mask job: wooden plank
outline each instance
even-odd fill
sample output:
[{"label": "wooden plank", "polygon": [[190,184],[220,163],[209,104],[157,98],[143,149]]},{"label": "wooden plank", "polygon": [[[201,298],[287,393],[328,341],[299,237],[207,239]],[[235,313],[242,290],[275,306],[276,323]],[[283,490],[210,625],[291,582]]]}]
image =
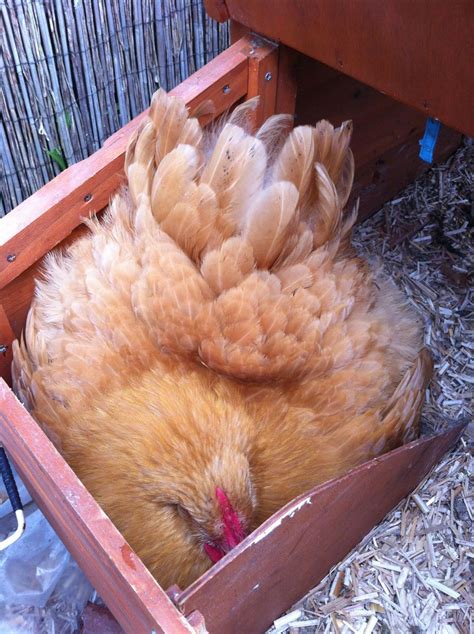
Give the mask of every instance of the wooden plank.
[{"label": "wooden plank", "polygon": [[249,34],[252,47],[249,57],[249,71],[248,78],[247,99],[257,96],[259,97],[259,104],[252,117],[254,130],[257,130],[267,118],[275,113],[276,105],[276,98],[278,82],[278,67],[279,53],[277,45],[269,42],[267,43],[257,36]]},{"label": "wooden plank", "polygon": [[[36,278],[41,275],[42,259],[40,259],[6,286],[0,289],[0,302],[7,316],[14,333],[18,339],[23,329],[34,292]],[[63,249],[74,242],[89,231],[85,225],[79,225],[56,249]]]},{"label": "wooden plank", "polygon": [[[227,14],[234,20],[254,31],[288,46],[345,73],[422,112],[426,116],[436,117],[446,124],[468,135],[474,136],[472,61],[474,57],[474,12],[471,0],[435,0],[431,1],[387,0],[379,4],[371,0],[337,0],[322,2],[311,0],[280,0],[270,3],[266,0],[226,0]],[[220,20],[220,13],[214,10],[215,2],[209,1],[207,7],[211,16]]]},{"label": "wooden plank", "polygon": [[112,523],[65,462],[39,427],[14,396],[4,381],[0,379],[0,441],[6,449],[32,496],[58,534],[125,631],[134,634],[149,634],[153,631],[180,634],[195,632],[190,624],[176,609],[167,595],[160,587]]},{"label": "wooden plank", "polygon": [[[231,21],[230,26],[230,39],[231,43],[234,43],[249,32],[248,28],[234,21]],[[206,0],[205,0],[206,10],[210,13],[207,9],[207,4]]]},{"label": "wooden plank", "polygon": [[0,304],[6,315],[10,325],[16,338],[20,336],[26,320],[26,316],[34,293],[35,283],[35,279],[38,271],[35,265],[19,276],[3,289],[0,289]]},{"label": "wooden plank", "polygon": [[[130,136],[146,115],[146,110],[113,136],[101,149],[88,158],[64,171],[0,220],[0,288],[2,288],[60,242],[86,217],[98,212],[108,204],[111,196],[123,180],[122,171],[126,146]],[[202,101],[213,100],[216,109],[215,116],[229,108],[246,94],[248,81],[248,60],[249,42],[243,38],[190,77],[171,92],[185,99],[186,103],[192,108]]]},{"label": "wooden plank", "polygon": [[81,616],[82,625],[79,634],[123,634],[123,630],[110,612],[106,607],[90,603],[88,603],[85,608]]},{"label": "wooden plank", "polygon": [[[278,69],[275,103],[275,113],[294,114],[296,101],[296,78],[295,67],[298,56],[296,52],[285,46],[279,46]],[[249,33],[249,28],[231,20],[230,29],[231,42],[235,42]]]},{"label": "wooden plank", "polygon": [[275,111],[278,113],[290,114],[295,115],[297,92],[297,87],[296,64],[299,56],[291,49],[285,46],[279,46],[279,53],[278,78],[277,86],[276,103]]},{"label": "wooden plank", "polygon": [[[399,145],[386,149],[376,158],[372,158],[364,164],[356,163],[356,171],[354,184],[348,204],[350,207],[359,197],[360,201],[359,214],[359,222],[364,220],[382,207],[385,202],[393,198],[408,185],[430,167],[419,159],[419,139],[422,133],[419,126],[415,131],[404,139]],[[444,160],[452,154],[459,146],[463,136],[448,128],[444,127],[441,132],[437,144],[435,157],[437,162]]]},{"label": "wooden plank", "polygon": [[328,482],[297,498],[275,514],[177,598],[177,604],[185,614],[197,609],[204,615],[209,631],[224,634],[238,633],[255,634],[265,631],[272,622],[313,587],[394,507],[415,488],[440,459],[459,439],[465,425],[459,425],[440,435],[418,440],[358,467],[342,477]]},{"label": "wooden plank", "polygon": [[11,364],[13,359],[12,348],[12,343],[15,338],[15,335],[12,328],[4,308],[0,302],[0,377],[4,379],[6,382],[10,382],[11,378]]},{"label": "wooden plank", "polygon": [[210,17],[211,17],[219,22],[224,22],[229,19],[229,12],[226,3],[227,0],[204,0],[204,5],[206,10]]}]

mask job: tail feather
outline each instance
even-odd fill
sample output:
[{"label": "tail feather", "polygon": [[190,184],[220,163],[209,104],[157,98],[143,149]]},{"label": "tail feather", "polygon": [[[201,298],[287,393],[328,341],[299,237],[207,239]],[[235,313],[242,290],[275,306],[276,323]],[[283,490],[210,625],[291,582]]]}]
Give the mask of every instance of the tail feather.
[{"label": "tail feather", "polygon": [[322,120],[317,124],[313,130],[314,137],[315,153],[314,157],[315,161],[323,164],[334,183],[338,182],[341,176],[347,157],[349,151],[349,145],[352,133],[352,121],[345,121],[339,128],[335,129],[329,122]]},{"label": "tail feather", "polygon": [[154,95],[151,102],[149,116],[157,131],[155,149],[154,153],[155,163],[158,166],[163,158],[171,151],[180,144],[187,143],[199,148],[202,138],[202,131],[196,119],[188,119],[188,113],[184,102],[180,99],[167,94],[164,90],[160,89]]},{"label": "tail feather", "polygon": [[218,208],[215,193],[206,184],[199,184],[190,190],[186,202],[178,203],[171,212],[161,224],[161,228],[180,245],[190,258],[197,263],[205,253],[219,246],[222,242],[222,237],[216,227]]},{"label": "tail feather", "polygon": [[314,142],[313,128],[310,126],[299,126],[292,131],[288,137],[275,161],[273,169],[273,181],[289,181],[295,186],[299,194],[299,203],[303,217],[309,202],[311,198],[314,187],[314,167],[315,163],[314,154],[315,147]]},{"label": "tail feather", "polygon": [[338,177],[335,182],[336,189],[338,194],[340,206],[344,208],[349,198],[352,188],[354,177],[354,159],[352,151],[347,147],[346,155],[341,166]]},{"label": "tail feather", "polygon": [[[148,118],[142,124],[129,142],[126,152],[125,161],[125,172],[128,178],[133,200],[136,194],[150,189],[154,170],[159,166],[163,158],[179,145],[184,144],[200,149],[203,133],[197,119],[189,117],[184,103],[178,98],[168,95],[161,88],[153,96]],[[147,184],[139,175],[141,171],[147,173],[150,177]],[[152,166],[151,176],[149,170]]]},{"label": "tail feather", "polygon": [[[273,116],[253,137],[244,128],[256,102],[239,106],[219,132],[209,155],[198,119],[189,118],[184,102],[159,90],[153,98],[149,117],[130,144],[125,158],[131,196],[119,195],[112,204],[106,221],[94,229],[94,253],[78,254],[63,281],[66,294],[76,297],[73,309],[59,298],[47,300],[67,323],[55,322],[54,333],[74,328],[90,314],[90,303],[102,315],[93,328],[104,328],[104,345],[109,355],[117,354],[128,333],[114,332],[111,350],[106,302],[113,303],[117,316],[128,301],[128,313],[122,324],[140,320],[140,338],[150,338],[158,348],[191,357],[222,373],[247,380],[272,380],[312,374],[342,366],[351,341],[354,354],[362,354],[379,331],[371,325],[380,322],[380,314],[373,310],[375,291],[365,279],[358,285],[349,283],[363,267],[359,261],[342,259],[342,250],[348,249],[354,213],[344,217],[343,210],[353,177],[353,159],[349,147],[351,124],[346,123],[336,130],[327,122],[295,128],[287,137],[281,133],[292,117]],[[354,305],[361,303],[360,285],[367,289],[364,336],[359,340],[349,326]],[[73,269],[82,271],[83,289],[74,284]],[[117,252],[127,259],[127,266],[114,265]],[[122,287],[106,301],[111,283]],[[122,236],[113,233],[119,214]],[[55,350],[54,338],[51,324],[49,345]],[[100,285],[94,277],[94,265],[99,269]],[[274,148],[284,139],[273,161]],[[390,350],[390,333],[384,336]],[[236,310],[241,317],[238,325],[235,320]],[[100,304],[89,296],[102,297]],[[82,260],[90,264],[80,269]],[[62,283],[53,288],[56,294]]]},{"label": "tail feather", "polygon": [[153,176],[154,160],[154,147],[156,134],[156,130],[154,124],[148,120],[140,129],[139,133],[130,142],[126,152],[125,163],[125,171],[127,175],[130,195],[133,201],[136,203],[139,195],[144,192],[148,194],[150,189]]},{"label": "tail feather", "polygon": [[284,266],[288,266],[305,261],[307,257],[309,257],[313,250],[313,244],[314,240],[312,231],[305,222],[300,222],[298,227],[294,234],[289,237],[287,244],[283,246],[282,250],[274,264],[273,269],[279,269]]},{"label": "tail feather", "polygon": [[351,244],[353,227],[357,220],[359,208],[359,200],[357,200],[352,209],[343,219],[342,225],[340,230],[338,251],[337,256],[339,258],[353,256],[355,255],[355,251]]},{"label": "tail feather", "polygon": [[222,123],[223,125],[230,124],[237,126],[242,129],[248,134],[252,134],[253,116],[259,104],[260,98],[257,96],[243,102],[236,107],[234,109],[230,114],[223,118]]},{"label": "tail feather", "polygon": [[[343,221],[342,210],[350,189],[353,172],[353,160],[349,148],[351,126],[349,122],[336,129],[325,121],[315,127],[301,125],[284,137],[291,117],[278,115],[269,119],[253,137],[249,131],[257,100],[252,100],[236,108],[227,121],[211,134],[213,146],[210,152],[200,150],[200,137],[197,132],[189,145],[176,145],[180,137],[174,123],[185,124],[185,111],[173,102],[167,105],[164,94],[160,94],[153,103],[151,117],[157,130],[157,147],[168,149],[157,165],[151,191],[151,208],[160,228],[191,258],[186,264],[187,276],[176,278],[174,264],[169,264],[169,291],[161,285],[162,301],[152,310],[142,309],[152,332],[156,332],[160,342],[174,349],[180,340],[187,353],[197,344],[196,354],[201,361],[218,371],[241,378],[273,378],[316,368],[307,350],[309,329],[297,326],[301,318],[313,324],[315,342],[320,340],[329,320],[320,312],[342,295],[335,282],[329,287],[321,282],[321,275],[327,275],[336,262],[339,242],[349,236],[351,219]],[[242,326],[224,326],[235,306],[247,305],[243,292],[253,297],[251,310],[257,331],[244,319],[248,334],[244,336]],[[149,266],[138,285],[143,307],[151,293],[157,293],[156,279],[163,264],[150,255],[155,266]],[[333,308],[337,320],[347,315],[354,301],[351,296]],[[165,315],[169,313],[166,338],[161,326],[154,328],[152,323]],[[326,354],[323,366],[334,363],[334,358]],[[222,330],[221,335],[212,340],[213,329]],[[139,156],[139,143],[134,141],[134,153]],[[170,292],[173,285],[179,285],[179,292]],[[190,331],[184,336],[184,323]],[[277,323],[281,331],[272,332]],[[196,268],[191,276],[191,261]]]},{"label": "tail feather", "polygon": [[274,158],[281,149],[291,129],[293,122],[293,115],[278,114],[270,117],[265,121],[256,134],[256,136],[264,145],[267,152],[268,160],[269,164],[273,163]]},{"label": "tail feather", "polygon": [[270,268],[280,253],[290,234],[298,224],[298,214],[297,210],[298,196],[298,191],[292,183],[281,181],[272,184],[257,195],[247,214],[246,223],[243,234],[245,239],[251,244],[257,265],[261,268]]},{"label": "tail feather", "polygon": [[194,181],[199,165],[199,158],[196,149],[189,145],[180,145],[167,154],[160,163],[154,176],[151,192],[151,203],[153,214],[158,222],[163,222],[176,205],[186,200],[196,188]]},{"label": "tail feather", "polygon": [[247,206],[262,186],[266,167],[266,153],[262,142],[246,133],[243,129],[232,124],[226,124],[217,140],[214,150],[202,172],[200,182],[206,184],[213,189],[216,194],[220,211],[218,221],[218,226],[224,237],[228,237],[237,232],[244,219]]},{"label": "tail feather", "polygon": [[315,248],[327,243],[332,238],[337,235],[341,220],[342,211],[335,185],[324,165],[320,163],[316,163],[316,177],[317,199],[315,206],[316,210],[314,217],[314,224],[313,231]]},{"label": "tail feather", "polygon": [[381,427],[384,431],[383,436],[386,443],[386,451],[404,442],[408,442],[416,438],[419,434],[419,419],[425,396],[425,391],[432,375],[433,367],[433,361],[427,349],[422,349],[414,364],[407,371],[387,404],[381,413]]}]

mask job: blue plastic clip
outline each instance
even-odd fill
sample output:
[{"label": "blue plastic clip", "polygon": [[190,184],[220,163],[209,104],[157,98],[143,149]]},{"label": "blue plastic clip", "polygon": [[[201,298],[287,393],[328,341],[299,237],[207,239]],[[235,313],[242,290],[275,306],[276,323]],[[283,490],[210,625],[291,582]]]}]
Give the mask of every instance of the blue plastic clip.
[{"label": "blue plastic clip", "polygon": [[420,147],[419,157],[425,162],[432,163],[433,159],[433,155],[437,140],[440,128],[440,121],[428,117],[423,138],[419,141]]}]

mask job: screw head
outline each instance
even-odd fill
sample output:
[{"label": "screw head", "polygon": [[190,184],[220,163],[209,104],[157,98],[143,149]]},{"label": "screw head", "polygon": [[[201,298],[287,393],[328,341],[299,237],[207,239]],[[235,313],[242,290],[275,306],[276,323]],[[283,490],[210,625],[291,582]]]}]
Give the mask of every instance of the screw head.
[{"label": "screw head", "polygon": [[223,88],[222,91],[225,95],[226,94],[230,93],[231,90],[230,85],[226,84]]},{"label": "screw head", "polygon": [[16,259],[16,255],[14,254],[8,254],[6,258],[9,263],[14,262]]},{"label": "screw head", "polygon": [[264,77],[265,81],[270,81],[272,78],[272,74],[271,72],[267,72]]}]

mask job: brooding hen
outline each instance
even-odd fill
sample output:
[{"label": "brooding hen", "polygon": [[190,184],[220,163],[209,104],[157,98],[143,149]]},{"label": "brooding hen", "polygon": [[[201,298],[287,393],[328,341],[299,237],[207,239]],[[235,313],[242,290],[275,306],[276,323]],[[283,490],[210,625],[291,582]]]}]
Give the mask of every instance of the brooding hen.
[{"label": "brooding hen", "polygon": [[356,214],[342,214],[352,185],[353,161],[349,146],[351,128],[348,122],[336,130],[327,122],[295,128],[278,147],[282,117],[273,118],[253,137],[239,125],[242,109],[215,134],[208,136],[179,100],[159,91],[153,99],[149,116],[129,146],[125,166],[129,190],[116,195],[102,221],[89,221],[90,233],[62,255],[50,255],[29,314],[23,342],[14,345],[15,390],[160,583],[187,585],[271,514],[296,495],[416,436],[419,414],[430,369],[429,357],[421,348],[421,330],[396,287],[350,250],[350,233]]}]

